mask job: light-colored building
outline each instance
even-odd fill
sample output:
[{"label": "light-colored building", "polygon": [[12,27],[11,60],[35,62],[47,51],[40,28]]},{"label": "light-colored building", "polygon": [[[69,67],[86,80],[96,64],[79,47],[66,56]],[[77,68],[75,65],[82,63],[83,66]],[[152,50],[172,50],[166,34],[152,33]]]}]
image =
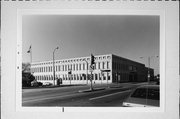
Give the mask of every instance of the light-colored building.
[{"label": "light-colored building", "polygon": [[[147,69],[144,64],[143,64],[127,59],[111,54],[106,55],[101,55],[95,56],[95,60],[94,69],[93,71],[90,67],[90,56],[88,57],[84,57],[74,58],[59,60],[55,60],[55,79],[56,79],[55,83],[56,85],[59,81],[63,84],[90,84],[90,75],[92,71],[92,75],[93,79],[92,82],[97,84],[104,83],[125,82],[133,81],[131,82],[143,81],[147,80]],[[53,84],[53,61],[44,61],[42,62],[35,62],[31,64],[31,71],[35,77],[38,82],[43,82],[41,83],[49,82]],[[70,72],[72,73],[67,73]]]}]

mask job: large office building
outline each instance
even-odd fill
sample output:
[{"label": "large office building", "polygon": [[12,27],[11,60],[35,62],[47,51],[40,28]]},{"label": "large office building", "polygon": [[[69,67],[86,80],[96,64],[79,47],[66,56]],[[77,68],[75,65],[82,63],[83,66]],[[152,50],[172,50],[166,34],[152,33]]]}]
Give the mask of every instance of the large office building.
[{"label": "large office building", "polygon": [[[95,63],[93,67],[93,70],[90,66],[90,55],[89,57],[69,58],[71,59],[56,60],[54,61],[55,79],[55,84],[60,84],[58,83],[67,84],[88,84],[90,83],[90,79],[92,79],[92,82],[97,84],[104,83],[110,83],[131,82],[140,82],[147,81],[148,72],[148,68],[143,64],[124,58],[112,54],[109,54],[105,55],[101,55],[95,56]],[[31,71],[35,77],[36,80],[43,83],[48,82],[53,84],[54,83],[53,72],[53,61],[45,61],[41,62],[35,62],[31,64]],[[149,69],[150,73],[150,78],[152,79],[154,75],[154,71],[153,69]]]}]

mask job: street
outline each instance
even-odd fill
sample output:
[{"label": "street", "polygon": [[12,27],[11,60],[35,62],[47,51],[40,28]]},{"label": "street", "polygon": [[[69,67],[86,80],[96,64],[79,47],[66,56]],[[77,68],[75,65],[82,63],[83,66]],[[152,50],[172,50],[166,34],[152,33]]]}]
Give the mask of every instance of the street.
[{"label": "street", "polygon": [[66,86],[62,87],[48,88],[22,89],[22,106],[66,106],[64,107],[73,106],[78,106],[82,107],[84,106],[88,107],[101,106],[114,106],[112,107],[118,106],[122,106],[122,103],[125,98],[130,94],[131,90],[132,89],[138,85],[142,85],[140,84],[124,84],[116,85],[118,84],[112,84],[107,86],[106,84],[100,85],[93,85],[94,91],[88,91],[90,87],[89,85]]}]

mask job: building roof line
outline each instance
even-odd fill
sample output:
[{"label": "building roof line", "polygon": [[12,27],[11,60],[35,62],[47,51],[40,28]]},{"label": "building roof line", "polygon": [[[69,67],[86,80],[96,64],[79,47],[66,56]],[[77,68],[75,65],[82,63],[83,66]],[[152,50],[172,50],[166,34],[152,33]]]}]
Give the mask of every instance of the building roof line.
[{"label": "building roof line", "polygon": [[[86,56],[84,57],[78,57],[70,58],[66,59],[68,58],[65,59],[55,60],[55,62],[60,61],[70,60],[79,59],[90,58],[90,56]],[[40,63],[51,62],[53,61],[51,60],[48,60],[44,61],[40,61],[32,62],[32,64]],[[112,54],[105,54],[103,55],[94,55],[95,57],[104,56],[109,56],[107,55],[112,56]]]},{"label": "building roof line", "polygon": [[112,54],[112,56],[113,56],[124,59],[125,60],[127,60],[131,62],[137,63],[141,65],[144,65],[145,67],[145,64],[134,61],[127,58],[121,57],[117,55]]}]

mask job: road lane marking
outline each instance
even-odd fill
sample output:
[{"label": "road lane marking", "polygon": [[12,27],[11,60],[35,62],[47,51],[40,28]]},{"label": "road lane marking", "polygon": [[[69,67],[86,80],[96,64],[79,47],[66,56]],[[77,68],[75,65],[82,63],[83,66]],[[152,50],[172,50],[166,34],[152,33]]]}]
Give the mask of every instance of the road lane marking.
[{"label": "road lane marking", "polygon": [[88,99],[90,100],[94,100],[106,97],[118,94],[125,93],[126,92],[130,92],[132,90],[128,90],[120,92],[109,94],[105,95],[92,98]]}]

